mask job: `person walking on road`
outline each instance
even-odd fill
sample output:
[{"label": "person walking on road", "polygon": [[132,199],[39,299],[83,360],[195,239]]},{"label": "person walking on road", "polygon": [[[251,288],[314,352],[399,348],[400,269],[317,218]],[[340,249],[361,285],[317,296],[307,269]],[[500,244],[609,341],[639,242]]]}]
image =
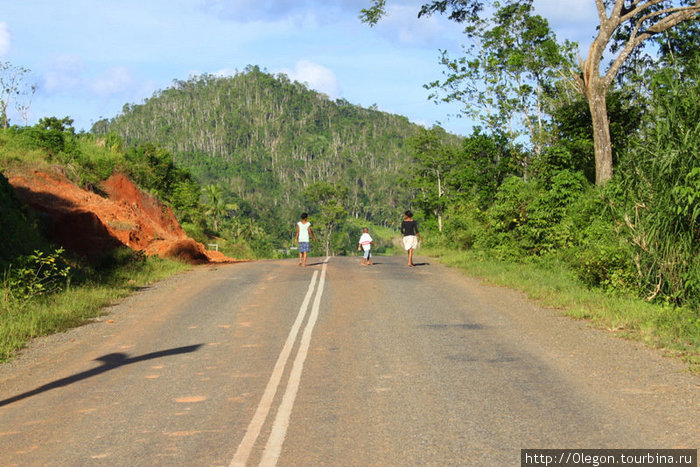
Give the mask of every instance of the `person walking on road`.
[{"label": "person walking on road", "polygon": [[302,213],[301,220],[297,223],[296,228],[295,243],[297,243],[299,247],[299,266],[306,266],[308,253],[310,250],[310,240],[317,241],[312,231],[310,222],[307,221],[308,215],[307,213]]},{"label": "person walking on road", "polygon": [[401,233],[404,235],[403,240],[404,249],[408,252],[408,266],[413,268],[413,251],[418,246],[418,242],[423,240],[419,232],[417,222],[412,218],[413,214],[409,209],[405,213],[405,218],[401,225]]},{"label": "person walking on road", "polygon": [[369,228],[365,227],[361,236],[358,242],[358,252],[362,249],[364,250],[362,265],[371,265],[371,245],[378,246],[373,240],[369,233]]}]

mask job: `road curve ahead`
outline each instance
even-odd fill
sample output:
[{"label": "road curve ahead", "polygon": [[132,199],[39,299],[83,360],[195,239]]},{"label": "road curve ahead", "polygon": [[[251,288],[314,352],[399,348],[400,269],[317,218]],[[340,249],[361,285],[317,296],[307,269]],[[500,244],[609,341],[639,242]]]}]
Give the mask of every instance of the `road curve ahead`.
[{"label": "road curve ahead", "polygon": [[700,378],[687,373],[682,365],[642,346],[536,306],[515,292],[485,285],[420,256],[414,269],[406,267],[404,257],[376,257],[374,266],[362,267],[359,258],[311,258],[307,268],[298,267],[295,260],[267,261],[221,266],[206,266],[162,282],[127,299],[94,324],[36,341],[17,360],[0,366],[0,466],[228,466],[251,465],[312,466],[519,466],[522,448],[699,448]]}]

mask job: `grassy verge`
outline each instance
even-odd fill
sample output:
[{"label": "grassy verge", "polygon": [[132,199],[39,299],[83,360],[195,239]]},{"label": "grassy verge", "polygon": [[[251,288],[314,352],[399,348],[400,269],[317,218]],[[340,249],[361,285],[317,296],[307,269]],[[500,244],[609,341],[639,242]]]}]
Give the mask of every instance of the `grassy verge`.
[{"label": "grassy verge", "polygon": [[562,264],[555,259],[547,259],[537,263],[519,264],[502,262],[471,251],[463,252],[434,249],[424,249],[421,253],[437,258],[441,263],[459,268],[471,276],[482,278],[487,282],[520,290],[546,307],[558,309],[565,315],[592,322],[595,326],[606,329],[622,337],[641,341],[650,346],[663,349],[687,362],[691,371],[700,372],[700,310],[651,303],[632,297],[613,296],[602,291],[587,288]]},{"label": "grassy verge", "polygon": [[88,280],[82,284],[51,295],[20,301],[10,300],[4,290],[0,289],[0,315],[0,362],[9,360],[33,338],[64,331],[70,328],[82,325],[103,314],[104,307],[114,303],[142,287],[190,268],[191,267],[178,261],[156,258],[150,258],[131,262],[111,269],[108,273],[102,272],[99,277]]}]

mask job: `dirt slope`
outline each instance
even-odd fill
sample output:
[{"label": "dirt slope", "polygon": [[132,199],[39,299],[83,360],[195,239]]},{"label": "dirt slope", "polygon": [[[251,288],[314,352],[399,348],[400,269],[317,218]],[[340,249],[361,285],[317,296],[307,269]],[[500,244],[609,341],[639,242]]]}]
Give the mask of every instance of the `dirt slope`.
[{"label": "dirt slope", "polygon": [[124,245],[136,250],[144,251],[148,255],[158,255],[162,257],[179,257],[191,263],[222,262],[236,261],[217,252],[207,251],[205,247],[187,236],[168,207],[163,206],[157,199],[142,191],[122,174],[114,174],[99,187],[107,196],[103,197],[93,192],[82,189],[61,174],[33,171],[9,176],[9,182],[27,204],[47,217],[50,238],[68,250],[90,259],[96,259],[102,252]]}]

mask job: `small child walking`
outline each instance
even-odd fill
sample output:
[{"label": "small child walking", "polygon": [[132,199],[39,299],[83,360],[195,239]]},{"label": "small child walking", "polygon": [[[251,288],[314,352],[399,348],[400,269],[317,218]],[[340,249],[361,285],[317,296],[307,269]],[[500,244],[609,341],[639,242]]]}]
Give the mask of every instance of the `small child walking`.
[{"label": "small child walking", "polygon": [[363,249],[364,253],[362,263],[363,266],[367,265],[371,265],[371,245],[378,246],[373,240],[369,233],[369,229],[365,227],[361,236],[358,243],[358,251]]}]

